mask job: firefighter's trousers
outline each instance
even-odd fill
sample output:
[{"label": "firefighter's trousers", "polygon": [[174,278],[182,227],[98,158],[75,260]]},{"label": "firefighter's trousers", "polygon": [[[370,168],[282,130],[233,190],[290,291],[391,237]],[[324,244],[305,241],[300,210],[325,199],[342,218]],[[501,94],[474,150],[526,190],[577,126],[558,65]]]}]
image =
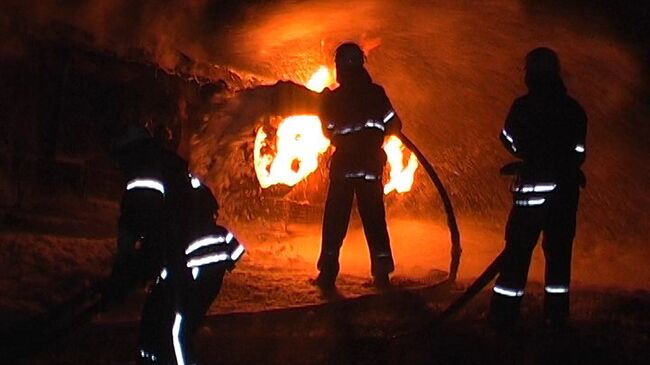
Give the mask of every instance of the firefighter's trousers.
[{"label": "firefighter's trousers", "polygon": [[[196,361],[194,353],[193,338],[200,326],[208,309],[220,291],[227,264],[223,263],[218,263],[197,268],[187,286],[183,288],[175,288],[177,281],[170,280],[173,273],[166,273],[160,276],[146,300],[141,319],[140,349],[139,358],[140,364],[179,364],[181,356],[184,364],[191,364]],[[185,299],[181,306],[175,298],[174,290],[183,290],[182,295]]]},{"label": "firefighter's trousers", "polygon": [[322,275],[335,278],[339,270],[339,252],[347,232],[354,195],[356,195],[359,213],[369,248],[371,261],[371,272],[373,276],[386,275],[394,270],[394,266],[386,223],[384,202],[383,187],[381,180],[368,180],[361,178],[332,178],[329,185],[328,195],[325,207],[322,235],[322,244],[320,257],[317,265]]},{"label": "firefighter's trousers", "polygon": [[579,193],[578,185],[559,185],[557,190],[548,195],[544,204],[536,206],[522,206],[514,205],[510,213],[506,228],[504,257],[494,290],[490,311],[491,319],[496,322],[513,323],[518,317],[521,299],[524,293],[532,252],[542,231],[543,233],[542,247],[545,257],[545,294],[544,311],[546,320],[563,323],[569,316],[569,291],[571,268],[572,247],[576,226],[576,215]]}]

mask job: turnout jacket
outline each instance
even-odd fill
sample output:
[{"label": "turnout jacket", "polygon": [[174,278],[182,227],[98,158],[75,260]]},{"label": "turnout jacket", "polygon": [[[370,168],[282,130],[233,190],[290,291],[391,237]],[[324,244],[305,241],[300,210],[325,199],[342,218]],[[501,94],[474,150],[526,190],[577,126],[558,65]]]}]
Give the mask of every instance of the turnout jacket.
[{"label": "turnout jacket", "polygon": [[557,184],[578,183],[584,186],[584,177],[579,169],[585,159],[586,153],[585,141],[587,122],[587,117],[582,107],[572,98],[564,92],[550,94],[538,94],[530,93],[515,100],[506,119],[500,138],[508,151],[523,161],[518,173],[518,185],[544,182]]},{"label": "turnout jacket", "polygon": [[347,85],[343,85],[332,91],[327,89],[323,94],[320,115],[323,125],[323,132],[330,140],[335,149],[330,166],[330,178],[347,178],[354,177],[372,180],[381,178],[386,159],[382,146],[386,134],[398,134],[401,128],[401,122],[394,110],[383,88],[373,83],[367,75]]}]

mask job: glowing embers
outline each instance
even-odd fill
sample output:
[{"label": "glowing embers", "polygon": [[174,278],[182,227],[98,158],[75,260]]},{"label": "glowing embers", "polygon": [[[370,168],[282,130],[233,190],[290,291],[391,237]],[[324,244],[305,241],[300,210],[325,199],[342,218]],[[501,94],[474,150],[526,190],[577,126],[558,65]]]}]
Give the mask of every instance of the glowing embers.
[{"label": "glowing embers", "polygon": [[414,175],[418,165],[417,157],[411,151],[405,166],[404,161],[404,154],[406,149],[402,142],[395,136],[390,136],[385,143],[383,147],[387,155],[387,159],[389,164],[389,174],[390,178],[384,186],[384,194],[387,194],[394,190],[401,194],[410,190],[414,180]]},{"label": "glowing embers", "polygon": [[275,135],[274,141],[269,139],[264,127],[258,129],[254,144],[254,160],[255,170],[258,180],[263,188],[278,184],[294,186],[318,168],[318,156],[325,152],[330,144],[329,140],[323,135],[319,118],[311,115],[286,117],[279,125]]}]

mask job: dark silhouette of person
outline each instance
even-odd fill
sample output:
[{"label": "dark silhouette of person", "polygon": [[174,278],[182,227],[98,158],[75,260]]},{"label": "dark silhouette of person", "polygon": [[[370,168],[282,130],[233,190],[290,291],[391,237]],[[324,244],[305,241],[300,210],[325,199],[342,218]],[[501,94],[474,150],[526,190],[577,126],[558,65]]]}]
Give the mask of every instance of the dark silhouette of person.
[{"label": "dark silhouette of person", "polygon": [[145,301],[141,317],[140,347],[138,357],[139,364],[166,363],[183,364],[193,359],[192,339],[208,308],[220,290],[225,269],[231,269],[243,253],[244,249],[226,229],[214,224],[214,215],[218,206],[209,189],[201,184],[199,180],[188,173],[186,161],[162,145],[142,127],[132,125],[118,140],[115,147],[116,157],[126,179],[118,227],[118,250],[109,284],[105,293],[104,302],[110,304],[121,300],[133,286],[133,281],[141,278],[156,280]]},{"label": "dark silhouette of person", "polygon": [[559,56],[550,48],[536,48],[526,56],[525,82],[529,92],[515,100],[506,119],[500,138],[507,150],[521,161],[503,168],[515,174],[511,187],[513,204],[506,227],[505,248],[500,273],[495,284],[489,312],[489,321],[497,328],[510,327],[516,323],[525,286],[532,252],[542,231],[543,235],[542,245],[546,264],[545,279],[544,319],[547,325],[557,328],[564,326],[569,316],[569,297],[572,245],[574,239],[580,186],[585,187],[585,179],[580,167],[585,160],[586,153],[585,144],[587,117],[579,103],[568,95],[560,73]]},{"label": "dark silhouette of person", "polygon": [[374,284],[379,287],[389,286],[389,274],[395,269],[386,224],[383,196],[382,173],[387,159],[382,147],[386,134],[398,134],[402,125],[382,87],[373,83],[364,65],[365,57],[360,47],[353,43],[344,43],[337,48],[335,58],[338,87],[332,91],[326,89],[322,94],[320,115],[324,133],[330,140],[335,149],[330,162],[329,187],[325,207],[322,231],[322,246],[317,265],[320,272],[315,283],[325,289],[333,289],[339,270],[339,252],[347,232],[353,199],[356,194],[360,215],[370,251],[371,269]]}]

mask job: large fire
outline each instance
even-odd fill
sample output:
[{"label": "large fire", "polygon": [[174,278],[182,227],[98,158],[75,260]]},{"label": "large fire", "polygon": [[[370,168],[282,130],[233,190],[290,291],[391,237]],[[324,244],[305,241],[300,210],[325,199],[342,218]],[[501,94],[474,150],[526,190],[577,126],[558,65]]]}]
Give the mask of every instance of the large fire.
[{"label": "large fire", "polygon": [[263,126],[258,129],[254,144],[254,161],[256,174],[261,186],[265,188],[277,184],[282,184],[293,186],[313,172],[318,166],[318,156],[325,152],[330,145],[330,141],[323,135],[319,118],[312,115],[299,115],[285,118],[279,125],[275,137],[275,147],[269,140]]},{"label": "large fire", "polygon": [[[269,131],[262,127],[257,130],[254,146],[254,165],[256,174],[261,187],[266,188],[272,185],[281,184],[291,186],[295,185],[317,169],[319,156],[328,149],[330,142],[323,134],[320,119],[313,115],[299,115],[285,118],[279,124],[274,138],[269,138]],[[386,153],[389,167],[389,178],[384,187],[385,194],[395,191],[399,193],[410,191],[418,164],[416,156],[405,147],[398,137],[390,135],[385,142],[383,148]],[[334,84],[334,78],[327,66],[321,66],[312,76],[305,86],[311,90],[320,92],[326,87]],[[406,152],[410,153],[406,165],[404,156]]]}]

